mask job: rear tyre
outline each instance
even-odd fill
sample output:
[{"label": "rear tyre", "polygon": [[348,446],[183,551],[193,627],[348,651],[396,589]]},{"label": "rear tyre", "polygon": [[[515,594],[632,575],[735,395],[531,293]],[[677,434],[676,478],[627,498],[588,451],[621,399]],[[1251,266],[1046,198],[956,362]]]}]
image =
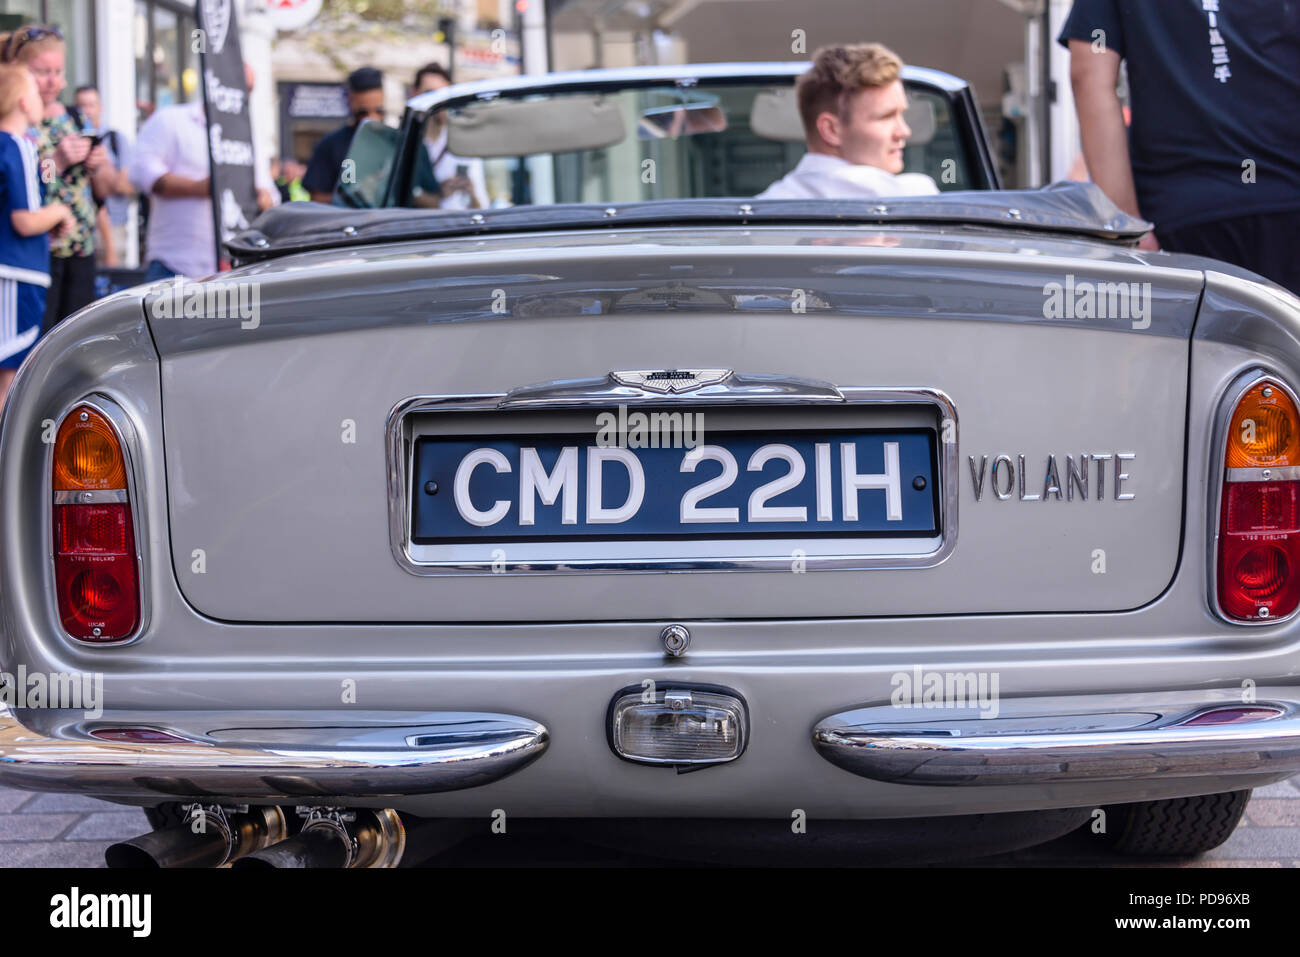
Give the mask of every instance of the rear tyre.
[{"label": "rear tyre", "polygon": [[1226,841],[1238,824],[1252,792],[1245,790],[1111,806],[1107,810],[1111,819],[1112,849],[1119,853],[1139,856],[1188,857],[1209,851]]}]

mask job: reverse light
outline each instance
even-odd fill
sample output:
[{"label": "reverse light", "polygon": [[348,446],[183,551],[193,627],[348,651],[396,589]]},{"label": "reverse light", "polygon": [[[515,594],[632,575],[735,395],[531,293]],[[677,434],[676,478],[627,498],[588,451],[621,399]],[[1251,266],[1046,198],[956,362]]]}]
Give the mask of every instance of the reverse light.
[{"label": "reverse light", "polygon": [[85,403],[74,408],[61,422],[54,444],[52,476],[53,518],[53,554],[58,609],[64,628],[70,636],[87,641],[108,642],[130,637],[140,620],[139,573],[125,455],[119,433],[106,414]]},{"label": "reverse light", "polygon": [[1293,393],[1275,378],[1263,378],[1251,384],[1238,400],[1229,421],[1224,458],[1224,479],[1219,507],[1219,537],[1216,576],[1218,606],[1230,620],[1264,622],[1290,616],[1300,604],[1300,418]]},{"label": "reverse light", "polygon": [[724,763],[738,758],[745,748],[747,733],[746,708],[742,699],[721,689],[703,689],[679,687],[652,692],[629,688],[615,698],[610,707],[608,735],[611,747],[620,757],[640,763],[684,766]]}]

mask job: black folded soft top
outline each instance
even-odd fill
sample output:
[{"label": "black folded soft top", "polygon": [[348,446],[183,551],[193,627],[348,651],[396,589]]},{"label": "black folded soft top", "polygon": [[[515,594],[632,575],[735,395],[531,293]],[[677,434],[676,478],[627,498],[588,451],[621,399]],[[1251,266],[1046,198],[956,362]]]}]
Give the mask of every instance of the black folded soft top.
[{"label": "black folded soft top", "polygon": [[921,224],[1002,228],[1084,236],[1130,245],[1151,229],[1151,224],[1122,212],[1093,183],[1059,182],[1037,190],[992,190],[949,192],[936,195],[858,200],[722,198],[665,200],[614,204],[557,204],[457,212],[406,208],[352,209],[305,202],[287,203],[263,213],[250,228],[234,236],[226,245],[234,260],[243,263],[311,250],[427,238],[582,229],[624,229],[631,226],[851,224]]}]

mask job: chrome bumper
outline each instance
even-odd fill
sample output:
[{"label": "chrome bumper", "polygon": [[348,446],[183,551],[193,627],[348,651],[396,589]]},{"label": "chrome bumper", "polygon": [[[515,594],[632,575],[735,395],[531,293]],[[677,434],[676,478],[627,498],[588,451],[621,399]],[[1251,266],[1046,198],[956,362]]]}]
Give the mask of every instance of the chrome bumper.
[{"label": "chrome bumper", "polygon": [[[1159,778],[1240,775],[1279,778],[1300,770],[1300,705],[1292,701],[1266,700],[1242,706],[1226,700],[1189,706],[1184,700],[1099,710],[1093,702],[1054,699],[1050,713],[1028,701],[1014,703],[1020,712],[988,720],[967,713],[944,720],[937,711],[924,711],[924,721],[906,720],[904,713],[917,714],[918,708],[869,707],[833,715],[820,722],[813,731],[813,746],[827,761],[860,776],[886,782],[933,786],[1020,785],[1059,782],[1123,781]],[[1257,708],[1260,713],[1229,723],[1204,723],[1230,709]]]},{"label": "chrome bumper", "polygon": [[[434,713],[392,723],[323,720],[320,714],[308,725],[300,713],[276,723],[274,713],[262,713],[258,726],[230,727],[232,715],[210,718],[200,726],[217,730],[192,731],[202,715],[168,715],[185,721],[192,730],[178,730],[171,722],[159,723],[139,719],[57,724],[45,734],[30,730],[0,707],[0,785],[24,789],[119,797],[329,799],[357,799],[442,792],[482,786],[515,772],[540,756],[550,741],[546,727],[527,719],[500,714]],[[147,727],[179,737],[174,743],[105,741],[89,736],[90,730],[111,727]]]}]

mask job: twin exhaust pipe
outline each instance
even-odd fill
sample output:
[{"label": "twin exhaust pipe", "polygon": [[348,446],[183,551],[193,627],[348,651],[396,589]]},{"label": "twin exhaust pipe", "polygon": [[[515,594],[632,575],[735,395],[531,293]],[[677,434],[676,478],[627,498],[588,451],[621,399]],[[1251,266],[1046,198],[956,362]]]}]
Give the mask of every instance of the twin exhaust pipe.
[{"label": "twin exhaust pipe", "polygon": [[281,807],[228,807],[194,804],[185,806],[183,822],[109,846],[104,857],[109,868],[211,868],[227,866],[234,868],[393,868],[401,861],[407,845],[407,828],[398,812],[392,809],[356,809],[301,807],[296,810],[303,823],[297,833],[290,837],[287,819]]},{"label": "twin exhaust pipe", "polygon": [[401,861],[406,845],[406,831],[399,814],[393,809],[342,811],[335,809],[311,809],[300,831],[296,836],[265,847],[233,862],[232,868],[394,868]]}]

